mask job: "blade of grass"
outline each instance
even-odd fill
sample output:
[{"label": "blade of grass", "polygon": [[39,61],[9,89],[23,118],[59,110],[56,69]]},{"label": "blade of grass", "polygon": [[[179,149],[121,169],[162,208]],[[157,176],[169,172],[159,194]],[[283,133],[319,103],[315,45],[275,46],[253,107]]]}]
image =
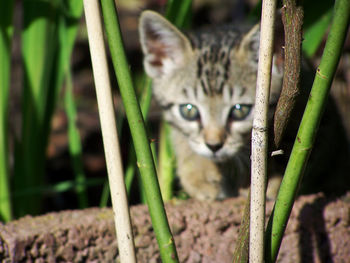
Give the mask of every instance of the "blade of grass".
[{"label": "blade of grass", "polygon": [[[25,188],[44,184],[45,153],[51,126],[51,121],[58,95],[62,85],[64,76],[69,66],[69,59],[73,46],[77,30],[77,26],[82,12],[82,0],[74,0],[67,3],[62,1],[55,0],[53,1],[24,1],[23,4],[24,15],[23,20],[24,24],[22,36],[22,47],[24,74],[25,76],[22,102],[23,119],[21,140],[19,144],[16,148],[15,165],[15,188],[20,190]],[[38,213],[40,208],[41,199],[40,195],[34,194],[33,197],[26,200],[16,200],[16,215],[19,216],[29,213]]]},{"label": "blade of grass", "polygon": [[[79,131],[76,125],[76,108],[73,96],[71,73],[69,69],[69,63],[77,33],[83,9],[83,4],[82,0],[75,0],[69,1],[63,7],[65,11],[65,16],[61,17],[59,31],[61,52],[59,58],[58,75],[54,82],[56,85],[53,101],[57,101],[58,92],[60,91],[64,77],[66,77],[65,106],[68,118],[68,127],[69,149],[72,161],[73,168],[75,175],[75,179],[78,184],[77,185],[76,191],[80,208],[84,208],[88,206],[88,200],[87,193],[84,182],[86,180],[83,168],[82,159],[81,140]],[[50,117],[46,118],[50,120]]]},{"label": "blade of grass", "polygon": [[303,27],[304,35],[304,39],[302,47],[304,54],[308,57],[312,57],[318,49],[324,38],[326,32],[331,22],[334,3],[334,0],[324,0],[319,2],[316,9],[315,6],[314,1],[310,0],[307,0],[302,3],[304,8],[304,23]]},{"label": "blade of grass", "polygon": [[8,102],[10,82],[11,62],[11,49],[13,30],[14,30],[12,21],[13,17],[13,9],[14,1],[4,1],[0,10],[0,221],[6,222],[11,220],[12,214],[10,196],[9,172],[8,159],[9,154],[8,147]]},{"label": "blade of grass", "polygon": [[58,46],[55,57],[54,65],[52,71],[55,72],[51,75],[50,82],[50,88],[48,90],[47,101],[45,111],[44,123],[43,127],[45,136],[44,140],[44,144],[47,145],[48,137],[51,127],[51,122],[52,116],[56,107],[58,96],[61,90],[64,79],[70,67],[70,59],[79,26],[79,22],[82,15],[83,8],[83,4],[82,0],[72,0],[68,1],[59,1],[59,17],[57,18],[58,32]]},{"label": "blade of grass", "polygon": [[[20,144],[16,148],[14,185],[15,189],[20,191],[33,186],[42,186],[44,182],[45,140],[46,136],[43,132],[45,113],[50,76],[54,61],[54,56],[57,45],[56,25],[57,13],[57,1],[48,2],[44,1],[23,1],[23,20],[22,43],[22,51],[24,78],[24,86],[22,96],[22,131]],[[16,216],[22,216],[29,213],[36,214],[40,212],[42,197],[38,194],[34,194],[32,197],[24,199],[14,199],[14,211]]]},{"label": "blade of grass", "polygon": [[77,183],[76,192],[80,209],[88,207],[88,198],[86,189],[84,186],[84,182],[86,179],[85,174],[83,169],[82,156],[82,151],[81,140],[80,136],[79,131],[76,125],[76,121],[77,115],[75,102],[73,96],[71,75],[72,74],[68,73],[66,79],[65,104],[65,108],[67,113],[68,121],[68,129],[69,149],[72,161],[73,168],[75,175],[75,179]]},{"label": "blade of grass", "polygon": [[162,262],[178,262],[177,254],[173,238],[170,230],[161,196],[153,159],[140,107],[138,103],[132,82],[128,64],[125,55],[116,9],[113,0],[102,0],[102,8],[107,34],[108,41],[112,57],[114,68],[117,78],[127,117],[136,152],[137,160],[137,164],[141,175],[142,183],[146,190],[147,201],[154,230],[159,246]]},{"label": "blade of grass", "polygon": [[303,51],[307,57],[311,57],[315,54],[321,43],[328,28],[332,18],[332,9],[329,9],[326,13],[321,16],[314,24],[310,26],[305,29],[303,45]]},{"label": "blade of grass", "polygon": [[100,1],[84,0],[84,6],[92,64],[96,90],[97,100],[99,108],[100,120],[106,161],[111,192],[111,197],[114,215],[120,259],[121,262],[136,262],[136,258],[129,212],[127,196],[125,185],[119,146],[113,102],[106,53],[103,37],[102,21],[99,4]]},{"label": "blade of grass", "polygon": [[[61,88],[64,77],[66,78],[65,103],[65,108],[68,119],[68,137],[69,149],[76,182],[77,182],[76,193],[80,209],[88,207],[88,198],[86,188],[84,182],[86,180],[85,175],[83,170],[81,138],[76,123],[77,114],[75,102],[73,97],[71,72],[69,71],[70,58],[76,37],[83,8],[83,4],[82,0],[75,0],[73,1],[69,1],[66,6],[63,6],[65,16],[61,16],[59,20],[59,39],[60,47],[58,59],[57,74],[53,81],[56,88],[52,92],[53,98],[50,100],[56,102],[58,94]],[[54,107],[52,107],[47,110],[53,112]],[[51,116],[46,118],[49,123]]]},{"label": "blade of grass", "polygon": [[104,208],[102,207],[107,207],[107,206],[109,199],[110,195],[110,191],[108,181],[104,181],[102,192],[100,200],[99,207]]},{"label": "blade of grass", "polygon": [[85,177],[82,167],[81,146],[80,137],[75,122],[76,117],[71,115],[76,115],[74,102],[71,90],[71,77],[69,69],[70,65],[70,59],[76,37],[83,8],[83,4],[82,0],[72,0],[67,2],[61,1],[58,6],[59,8],[59,16],[57,19],[58,47],[54,59],[54,63],[50,80],[50,86],[46,100],[45,114],[43,126],[43,133],[46,137],[43,139],[45,149],[48,142],[48,138],[51,128],[51,121],[63,83],[65,77],[66,77],[68,94],[65,94],[65,105],[68,118],[68,127],[69,149],[72,161],[73,168],[77,182],[81,182],[77,186],[76,190],[78,197],[79,207],[84,208],[88,206],[86,187],[84,183]]},{"label": "blade of grass", "polygon": [[82,187],[87,188],[85,187],[101,185],[102,184],[104,180],[101,178],[90,178],[88,179],[87,179],[82,182],[77,182],[76,180],[70,181],[63,181],[53,185],[46,187],[45,188],[36,190],[37,191],[42,191],[47,194],[52,193],[50,194],[55,194],[63,192],[65,192]]},{"label": "blade of grass", "polygon": [[175,25],[180,28],[185,28],[189,27],[191,19],[192,14],[191,10],[192,6],[192,0],[186,0],[180,1],[172,0],[168,0],[166,10],[165,17]]},{"label": "blade of grass", "polygon": [[266,262],[275,262],[280,246],[284,232],[295,198],[297,191],[299,185],[314,143],[315,137],[327,100],[334,75],[338,65],[342,49],[349,26],[350,14],[350,1],[346,0],[337,0],[335,3],[332,23],[319,67],[317,69],[314,81],[307,105],[301,122],[293,148],[277,198],[273,212],[270,218],[266,232],[266,253],[265,258]]}]

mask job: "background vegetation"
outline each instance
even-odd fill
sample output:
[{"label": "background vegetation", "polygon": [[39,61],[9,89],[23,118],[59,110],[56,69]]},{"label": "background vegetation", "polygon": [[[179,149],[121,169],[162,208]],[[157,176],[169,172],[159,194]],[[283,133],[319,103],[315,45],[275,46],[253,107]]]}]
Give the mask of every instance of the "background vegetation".
[{"label": "background vegetation", "polygon": [[[7,0],[1,2],[0,17],[0,173],[0,221],[6,221],[28,214],[36,214],[69,208],[83,208],[95,205],[108,206],[108,185],[106,180],[101,138],[98,125],[95,100],[89,67],[89,59],[82,13],[83,4],[81,0],[56,0],[52,1],[36,0],[15,1]],[[155,1],[119,1],[120,20],[137,94],[139,98],[143,117],[148,119],[148,129],[154,158],[159,160],[158,170],[164,183],[161,189],[169,189],[162,194],[166,200],[173,197],[173,162],[171,148],[166,140],[168,128],[163,124],[159,126],[159,112],[151,102],[150,82],[142,74],[140,53],[137,38],[137,18],[141,9],[155,6],[179,26],[196,26],[200,24],[225,22],[244,18],[258,20],[260,3],[239,1],[238,8],[233,8],[234,4],[229,1],[213,1],[212,5],[206,5],[201,1],[195,1],[192,16],[178,14],[188,12],[191,1],[183,1],[184,5],[179,5],[179,1],[169,1],[175,8],[171,9]],[[309,0],[304,3],[304,35],[303,50],[308,58],[315,58],[332,19],[334,1],[323,1],[315,7],[313,1]],[[126,182],[132,204],[146,199],[137,176],[136,157],[124,116],[124,109],[117,107],[117,112],[122,151],[124,157]],[[119,91],[115,89],[115,100],[120,101]],[[158,127],[161,127],[161,137],[157,137]],[[159,158],[157,158],[157,148],[159,148]],[[118,87],[114,78],[113,83]]]}]

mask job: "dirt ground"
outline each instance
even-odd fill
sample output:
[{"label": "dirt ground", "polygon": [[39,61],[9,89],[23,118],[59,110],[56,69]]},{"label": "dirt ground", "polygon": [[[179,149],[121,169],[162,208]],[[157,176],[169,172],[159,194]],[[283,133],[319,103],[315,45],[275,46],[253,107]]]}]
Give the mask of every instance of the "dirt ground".
[{"label": "dirt ground", "polygon": [[[0,262],[112,262],[118,255],[113,222],[113,215],[111,209],[90,208],[85,210],[75,210],[49,214],[37,217],[28,216],[4,225],[0,224]],[[350,256],[350,192],[347,195],[336,199],[327,199],[321,194],[300,197],[295,204],[286,230],[277,262],[293,263],[298,262],[349,262]],[[188,263],[201,262],[231,262],[244,205],[244,198],[234,198],[223,201],[210,203],[191,200],[166,205],[170,225],[174,235],[180,261]],[[158,247],[155,238],[146,206],[139,205],[131,208],[131,212],[138,262],[160,262]],[[267,202],[267,215],[272,211],[273,202]]]}]

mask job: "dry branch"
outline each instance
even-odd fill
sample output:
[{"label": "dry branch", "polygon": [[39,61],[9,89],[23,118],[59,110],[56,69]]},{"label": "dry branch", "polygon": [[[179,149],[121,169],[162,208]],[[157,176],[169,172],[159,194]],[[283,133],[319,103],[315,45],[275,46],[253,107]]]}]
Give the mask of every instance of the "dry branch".
[{"label": "dry branch", "polygon": [[301,54],[302,29],[303,19],[303,10],[301,6],[297,6],[295,0],[283,0],[284,5],[282,9],[282,18],[284,26],[285,37],[284,52],[285,50],[283,85],[282,90],[275,113],[274,122],[274,146],[277,150],[280,145],[282,139],[292,112],[294,108],[297,98],[300,93],[300,76]]}]

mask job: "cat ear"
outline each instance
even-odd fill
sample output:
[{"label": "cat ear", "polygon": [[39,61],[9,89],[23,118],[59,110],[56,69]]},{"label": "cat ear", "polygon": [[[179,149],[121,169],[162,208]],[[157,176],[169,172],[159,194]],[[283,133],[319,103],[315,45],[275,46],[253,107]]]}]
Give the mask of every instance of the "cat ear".
[{"label": "cat ear", "polygon": [[144,66],[147,74],[153,78],[158,78],[170,73],[175,69],[185,65],[188,58],[192,52],[191,44],[187,38],[173,25],[160,15],[152,11],[144,11],[140,16],[139,30],[141,45],[144,55]]},{"label": "cat ear", "polygon": [[[244,35],[242,39],[240,44],[238,53],[242,59],[247,59],[251,61],[257,65],[259,56],[260,28],[260,24],[257,24]],[[284,58],[283,51],[284,36],[283,25],[280,21],[280,19],[276,19],[276,23],[275,27],[274,38],[273,50],[274,54],[274,61],[273,68],[277,70],[281,71],[283,67],[283,62]]]},{"label": "cat ear", "polygon": [[244,58],[254,62],[254,63],[258,63],[259,53],[260,30],[260,24],[257,24],[246,33],[243,37],[239,46],[238,54]]}]

